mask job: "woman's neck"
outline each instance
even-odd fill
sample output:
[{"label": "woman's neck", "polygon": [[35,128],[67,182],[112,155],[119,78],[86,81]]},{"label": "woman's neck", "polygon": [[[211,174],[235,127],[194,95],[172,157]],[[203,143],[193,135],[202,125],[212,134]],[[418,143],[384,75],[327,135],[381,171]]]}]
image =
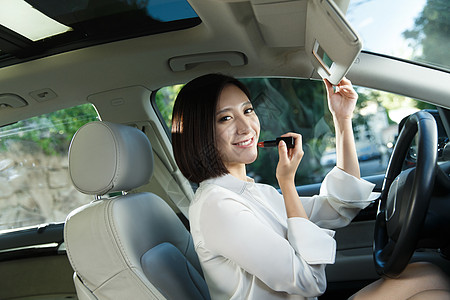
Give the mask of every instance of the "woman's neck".
[{"label": "woman's neck", "polygon": [[229,174],[241,180],[245,181],[247,180],[246,169],[245,164],[238,164],[240,165],[226,166],[228,171],[229,171]]}]

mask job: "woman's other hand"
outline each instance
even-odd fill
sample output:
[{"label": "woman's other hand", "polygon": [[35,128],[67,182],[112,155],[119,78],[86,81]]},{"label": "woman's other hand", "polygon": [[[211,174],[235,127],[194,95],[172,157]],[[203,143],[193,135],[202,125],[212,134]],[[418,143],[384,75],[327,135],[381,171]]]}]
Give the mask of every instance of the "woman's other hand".
[{"label": "woman's other hand", "polygon": [[297,169],[302,158],[304,154],[302,146],[302,137],[300,134],[289,132],[281,136],[284,137],[288,137],[290,136],[294,138],[294,142],[295,144],[294,148],[287,148],[287,147],[284,141],[280,141],[278,147],[279,157],[279,161],[276,170],[276,176],[279,183],[281,185],[284,183],[293,183]]},{"label": "woman's other hand", "polygon": [[333,117],[339,120],[348,119],[352,118],[356,103],[358,98],[358,94],[356,92],[353,88],[351,81],[344,77],[338,85],[337,84],[333,90],[333,85],[326,79],[324,79],[324,84],[325,82],[327,92],[328,104],[330,110],[333,115]]},{"label": "woman's other hand", "polygon": [[352,86],[350,80],[343,78],[340,83],[336,86],[334,91],[332,84],[328,80],[324,80],[326,87],[328,98],[328,105],[333,117],[336,134],[336,166],[348,173],[358,178],[360,177],[360,172],[358,159],[352,125],[352,118],[358,97],[358,95]]}]

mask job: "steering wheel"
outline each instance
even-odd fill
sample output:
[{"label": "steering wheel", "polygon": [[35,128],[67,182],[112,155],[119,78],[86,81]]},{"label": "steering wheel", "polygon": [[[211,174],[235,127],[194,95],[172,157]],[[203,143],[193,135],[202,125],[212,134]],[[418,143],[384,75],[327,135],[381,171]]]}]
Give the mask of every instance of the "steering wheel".
[{"label": "steering wheel", "polygon": [[[429,112],[419,111],[409,117],[400,133],[389,162],[384,181],[376,219],[373,252],[375,267],[378,274],[393,278],[398,277],[407,265],[415,250],[427,212],[435,179],[437,160],[437,147],[438,143],[437,132],[437,126],[434,118]],[[402,171],[402,166],[416,133],[418,134],[416,167]]]}]

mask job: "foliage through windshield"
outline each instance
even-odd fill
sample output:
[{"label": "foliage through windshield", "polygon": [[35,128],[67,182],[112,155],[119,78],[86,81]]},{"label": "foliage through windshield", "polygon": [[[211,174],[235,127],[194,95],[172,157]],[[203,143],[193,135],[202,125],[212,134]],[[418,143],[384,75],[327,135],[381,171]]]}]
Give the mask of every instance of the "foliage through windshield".
[{"label": "foliage through windshield", "polygon": [[394,1],[388,0],[357,0],[350,3],[346,16],[350,23],[360,35],[363,41],[363,49],[369,51],[393,56],[435,66],[443,69],[450,70],[450,54],[448,50],[450,43],[450,1],[446,0],[398,0]]}]

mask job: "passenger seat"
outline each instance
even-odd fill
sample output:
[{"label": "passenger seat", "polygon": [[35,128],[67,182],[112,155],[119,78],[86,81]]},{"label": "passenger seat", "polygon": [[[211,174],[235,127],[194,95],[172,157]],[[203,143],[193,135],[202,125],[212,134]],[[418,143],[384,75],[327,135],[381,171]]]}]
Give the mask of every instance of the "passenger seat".
[{"label": "passenger seat", "polygon": [[74,270],[74,281],[79,299],[209,299],[208,291],[190,234],[167,203],[155,194],[149,193],[127,193],[149,181],[153,172],[153,157],[151,145],[144,133],[133,127],[107,122],[96,121],[86,124],[77,131],[72,140],[69,151],[69,173],[75,187],[82,193],[95,195],[96,200],[77,209],[70,213],[66,220],[64,235],[68,258]]}]

